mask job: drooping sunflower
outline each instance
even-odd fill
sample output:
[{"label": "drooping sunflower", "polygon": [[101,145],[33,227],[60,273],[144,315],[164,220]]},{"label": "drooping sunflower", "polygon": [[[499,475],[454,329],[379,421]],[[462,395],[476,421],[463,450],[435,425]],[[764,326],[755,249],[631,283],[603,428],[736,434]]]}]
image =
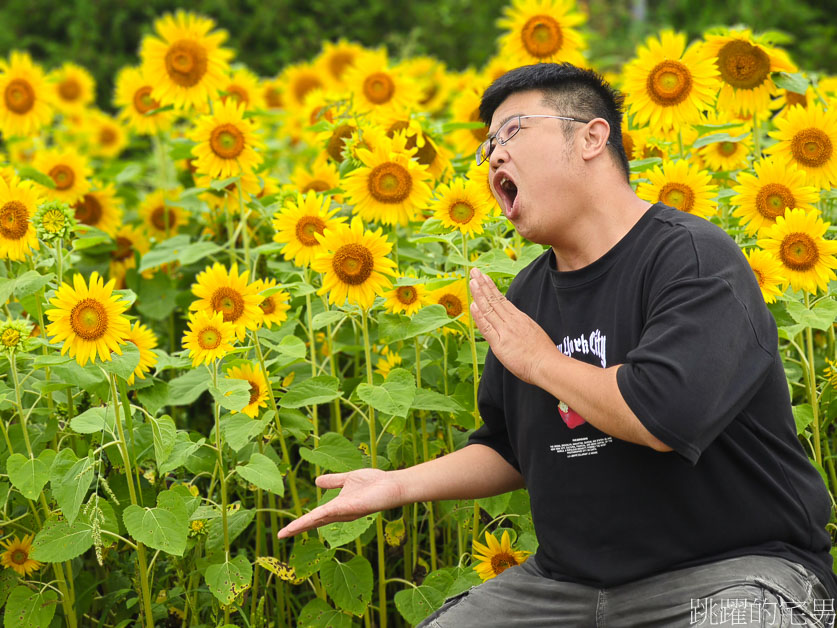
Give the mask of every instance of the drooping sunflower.
[{"label": "drooping sunflower", "polygon": [[497,20],[497,25],[508,32],[499,38],[499,55],[519,65],[525,65],[546,62],[568,62],[580,67],[586,67],[587,63],[581,52],[586,46],[582,35],[576,28],[586,21],[586,16],[574,10],[576,4],[570,0],[512,0],[511,5],[504,8],[504,17]]},{"label": "drooping sunflower", "polygon": [[63,113],[78,113],[92,103],[95,97],[95,82],[89,71],[82,67],[71,62],[66,62],[49,74],[48,79],[53,85],[53,96],[52,101],[55,107]]},{"label": "drooping sunflower", "polygon": [[246,270],[239,274],[237,263],[233,263],[232,267],[228,270],[217,262],[196,275],[196,283],[192,285],[192,293],[199,299],[190,305],[191,310],[222,313],[224,321],[234,324],[236,336],[243,341],[247,329],[256,330],[261,322],[262,314],[259,305],[264,298],[259,294],[260,286],[256,283],[248,283],[248,274]]},{"label": "drooping sunflower", "polygon": [[[245,363],[241,365],[232,367],[226,371],[226,379],[240,379],[248,382],[250,386],[250,397],[248,403],[240,412],[252,418],[256,418],[259,414],[260,408],[267,407],[267,402],[269,389],[269,385],[262,373],[261,369],[255,368],[251,363]],[[233,415],[239,411],[232,410]]]},{"label": "drooping sunflower", "polygon": [[64,202],[72,205],[81,199],[90,189],[90,183],[89,178],[92,173],[85,158],[74,152],[63,152],[55,150],[37,152],[33,164],[36,169],[50,177],[55,184],[55,188],[42,187],[44,196],[50,199]]},{"label": "drooping sunflower", "polygon": [[201,363],[208,364],[223,357],[232,350],[236,335],[236,330],[233,324],[225,321],[222,312],[213,312],[199,311],[191,314],[188,323],[188,329],[184,334],[182,341],[182,346],[189,351],[189,356],[192,360],[193,368]]},{"label": "drooping sunflower", "polygon": [[393,313],[403,313],[408,316],[413,316],[416,312],[429,303],[427,291],[426,287],[420,283],[410,283],[412,284],[397,285],[383,294],[385,301],[384,306],[387,311]]},{"label": "drooping sunflower", "polygon": [[338,224],[315,236],[323,246],[325,252],[316,255],[311,264],[312,269],[324,274],[322,286],[318,294],[328,294],[329,303],[343,305],[346,300],[365,309],[371,308],[377,296],[382,295],[391,285],[391,280],[384,275],[395,275],[396,264],[386,256],[392,251],[392,244],[388,242],[381,229],[374,231],[365,230],[362,220],[357,216],[352,219],[350,226]]},{"label": "drooping sunflower", "polygon": [[35,227],[32,222],[32,218],[36,212],[40,199],[38,192],[33,184],[27,181],[21,181],[15,177],[9,185],[5,179],[0,178],[0,259],[8,259],[14,261],[24,261],[26,255],[39,249],[39,244]]},{"label": "drooping sunflower", "polygon": [[162,105],[173,104],[176,109],[196,108],[202,110],[223,86],[227,78],[228,62],[234,53],[220,46],[228,38],[225,31],[212,31],[215,25],[213,20],[189,12],[177,11],[174,15],[167,14],[155,21],[154,26],[157,36],[149,35],[142,40],[140,53],[147,76],[155,78],[151,96]]},{"label": "drooping sunflower", "polygon": [[430,186],[432,178],[427,167],[422,165],[412,158],[415,151],[406,149],[406,137],[397,133],[392,139],[383,137],[373,151],[358,149],[357,154],[364,166],[353,171],[344,178],[342,186],[346,191],[348,202],[354,206],[354,211],[365,220],[390,225],[405,225],[416,218],[417,212],[427,206],[432,193]]},{"label": "drooping sunflower", "polygon": [[342,163],[345,158],[344,152],[350,139],[357,130],[357,127],[353,121],[341,118],[336,120],[328,129],[322,132],[317,135],[317,143],[325,147],[325,152],[330,159],[337,163]]},{"label": "drooping sunflower", "polygon": [[416,108],[421,92],[408,74],[390,65],[386,51],[381,49],[367,52],[355,60],[354,65],[348,68],[345,74],[345,83],[353,93],[353,105],[357,112],[362,113],[371,112],[377,115],[406,113]]},{"label": "drooping sunflower", "polygon": [[522,551],[515,551],[512,547],[508,531],[504,531],[499,542],[491,532],[485,532],[486,546],[474,540],[473,545],[473,556],[477,564],[473,567],[482,580],[486,581],[495,577],[507,569],[522,564],[528,557],[528,552]]},{"label": "drooping sunflower", "polygon": [[126,339],[127,342],[131,342],[139,349],[140,359],[138,364],[134,371],[126,381],[128,385],[134,384],[135,378],[145,379],[145,374],[149,372],[152,366],[156,364],[158,360],[157,354],[153,351],[158,345],[157,339],[153,331],[139,321],[135,321],[131,327]]},{"label": "drooping sunflower", "polygon": [[5,550],[0,556],[0,563],[3,567],[12,569],[20,576],[26,578],[39,569],[42,565],[40,562],[30,558],[32,542],[35,536],[31,534],[26,536],[21,540],[16,536],[12,539],[6,539],[0,543]]},{"label": "drooping sunflower", "polygon": [[637,189],[637,196],[652,203],[661,202],[682,211],[706,218],[715,213],[716,207],[713,200],[717,193],[717,187],[711,184],[711,174],[698,168],[686,160],[666,161],[661,166],[656,166],[647,172],[648,183],[640,182]]},{"label": "drooping sunflower", "polygon": [[738,195],[731,197],[730,202],[735,208],[731,214],[744,220],[747,232],[753,235],[766,226],[772,226],[778,216],[783,216],[787,208],[794,209],[812,210],[819,199],[819,194],[816,187],[805,185],[805,174],[792,164],[785,165],[775,159],[770,158],[756,162],[753,166],[754,174],[747,172],[740,172],[737,176],[738,185],[732,188]]},{"label": "drooping sunflower", "polygon": [[806,183],[827,189],[837,184],[837,111],[832,107],[826,111],[816,103],[806,108],[794,107],[789,110],[786,117],[774,119],[777,130],[768,134],[779,141],[764,151],[774,155],[784,164],[794,164],[806,173]]},{"label": "drooping sunflower", "polygon": [[43,70],[33,62],[29,54],[25,52],[12,51],[8,62],[0,61],[0,127],[0,132],[6,137],[26,137],[36,135],[42,127],[49,124],[53,116],[53,109],[50,99],[49,89]]},{"label": "drooping sunflower", "polygon": [[153,89],[153,82],[146,74],[142,68],[126,67],[117,74],[114,101],[116,106],[121,108],[119,117],[127,123],[132,130],[141,135],[154,135],[169,128],[174,118],[173,111],[161,111],[149,115],[150,112],[161,108],[160,103],[151,96]]},{"label": "drooping sunflower", "polygon": [[469,156],[474,154],[479,146],[488,136],[488,127],[481,120],[479,110],[482,92],[488,85],[478,84],[464,88],[456,93],[451,102],[451,123],[473,123],[476,128],[456,129],[451,131],[447,138],[457,153],[462,155]]},{"label": "drooping sunflower", "polygon": [[264,93],[259,88],[259,77],[251,71],[243,67],[233,70],[225,84],[219,90],[225,94],[221,98],[222,101],[231,100],[239,104],[243,104],[246,110],[261,110],[265,109]]},{"label": "drooping sunflower", "polygon": [[322,251],[322,245],[315,235],[322,235],[327,228],[332,228],[346,220],[341,217],[336,217],[339,207],[330,209],[331,203],[329,197],[320,195],[314,192],[309,192],[304,195],[298,193],[295,200],[288,200],[283,209],[275,214],[272,224],[276,232],[273,237],[274,241],[286,244],[281,251],[286,260],[292,260],[295,265],[302,267],[310,265],[314,255]]},{"label": "drooping sunflower", "polygon": [[460,177],[452,181],[449,185],[443,183],[435,190],[436,199],[431,206],[434,212],[434,217],[440,220],[445,227],[458,230],[464,234],[478,234],[483,232],[483,222],[492,208],[490,204],[485,201],[477,182]]},{"label": "drooping sunflower", "polygon": [[745,255],[756,277],[764,299],[766,303],[772,303],[783,293],[782,286],[786,281],[782,265],[773,255],[759,248],[753,248],[744,252]]},{"label": "drooping sunflower", "polygon": [[470,316],[466,282],[466,279],[457,279],[445,285],[430,292],[427,299],[429,304],[439,304],[444,306],[449,317],[457,320],[467,326],[469,324]]},{"label": "drooping sunflower", "polygon": [[115,248],[110,254],[110,263],[109,267],[110,277],[117,280],[117,285],[124,285],[124,279],[128,269],[136,267],[135,253],[139,253],[141,257],[150,250],[150,243],[144,232],[135,226],[123,223],[117,230],[114,236]]},{"label": "drooping sunflower", "polygon": [[341,38],[336,42],[324,41],[323,49],[319,56],[314,60],[314,66],[323,70],[334,87],[342,88],[347,86],[345,79],[346,71],[353,66],[358,58],[368,51],[363,46]]},{"label": "drooping sunflower", "polygon": [[[266,328],[271,328],[275,325],[280,325],[288,318],[287,313],[290,308],[290,297],[289,293],[278,288],[277,280],[271,278],[266,280],[262,279],[257,280],[255,283],[259,292],[263,297],[262,301],[259,305],[262,311],[262,323]],[[264,292],[271,292],[265,296]]]},{"label": "drooping sunflower", "polygon": [[627,64],[624,71],[624,87],[626,104],[634,115],[635,125],[650,126],[652,131],[667,130],[697,122],[700,118],[701,111],[712,108],[719,85],[717,79],[718,71],[712,59],[698,43],[686,49],[686,34],[665,30],[657,37],[649,37],[637,51],[637,58]]},{"label": "drooping sunflower", "polygon": [[796,68],[785,52],[755,38],[749,29],[731,30],[725,29],[720,34],[706,34],[704,47],[707,54],[711,54],[719,71],[721,86],[716,106],[720,109],[748,115],[767,113],[769,108],[771,94],[776,89],[770,74],[776,72],[795,72]]},{"label": "drooping sunflower", "polygon": [[196,158],[195,163],[196,172],[220,179],[231,177],[247,172],[252,172],[263,160],[257,151],[265,147],[257,135],[258,128],[251,118],[244,118],[245,107],[229,98],[226,102],[216,102],[213,114],[200,117],[197,121],[195,129],[189,136],[198,144],[191,151]]},{"label": "drooping sunflower", "polygon": [[757,245],[772,254],[781,262],[787,283],[795,290],[801,290],[814,294],[819,290],[827,291],[829,281],[836,278],[833,268],[837,268],[837,241],[824,239],[829,224],[820,219],[818,210],[789,209],[783,216],[778,216],[774,225],[767,227],[761,232]]},{"label": "drooping sunflower", "polygon": [[121,345],[125,343],[130,329],[129,320],[123,315],[129,304],[119,295],[113,295],[115,279],[105,283],[95,270],[91,275],[88,285],[81,274],[74,274],[72,286],[64,282],[49,302],[55,307],[45,312],[51,322],[45,330],[53,343],[62,342],[61,355],[68,353],[83,367],[88,361],[95,362],[97,352],[100,361],[111,361],[111,351],[121,355]]},{"label": "drooping sunflower", "polygon": [[150,236],[154,237],[159,241],[165,240],[177,234],[179,230],[188,223],[188,214],[184,209],[170,202],[179,200],[182,190],[178,188],[171,190],[158,190],[145,197],[139,208],[139,215]]},{"label": "drooping sunflower", "polygon": [[109,235],[114,236],[122,223],[123,209],[121,200],[116,194],[116,189],[113,183],[105,184],[99,181],[93,181],[93,188],[87,192],[76,202],[72,204],[77,222],[103,231]]}]

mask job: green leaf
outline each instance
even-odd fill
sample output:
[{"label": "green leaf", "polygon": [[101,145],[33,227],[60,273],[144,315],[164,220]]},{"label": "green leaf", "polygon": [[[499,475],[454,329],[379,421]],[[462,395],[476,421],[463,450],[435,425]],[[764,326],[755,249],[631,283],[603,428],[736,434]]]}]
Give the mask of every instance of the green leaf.
[{"label": "green leaf", "polygon": [[432,304],[421,309],[411,318],[399,317],[395,320],[390,316],[382,316],[379,326],[379,334],[381,341],[386,343],[409,339],[418,335],[428,333],[446,325],[451,321],[444,306],[437,304]]},{"label": "green leaf", "polygon": [[169,381],[169,395],[167,405],[175,406],[190,405],[196,401],[203,392],[207,390],[211,377],[208,370],[203,368],[189,369],[185,374],[173,379]]},{"label": "green leaf", "polygon": [[105,407],[95,407],[91,408],[71,419],[70,424],[71,429],[78,433],[85,434],[100,433],[105,427],[112,432],[115,427],[115,417],[112,405]]},{"label": "green leaf", "polygon": [[7,458],[6,468],[11,484],[26,498],[30,500],[37,499],[49,479],[49,466],[41,457],[33,459],[25,457],[21,454],[15,453]]},{"label": "green leaf", "polygon": [[793,73],[781,72],[773,75],[773,82],[779,87],[788,91],[800,94],[805,94],[809,85],[809,80],[799,73]]},{"label": "green leaf", "polygon": [[210,383],[208,388],[216,403],[220,406],[233,411],[240,411],[249,404],[250,396],[250,383],[246,380],[234,378],[220,378],[217,387]]},{"label": "green leaf", "polygon": [[732,136],[725,132],[721,132],[708,135],[701,137],[692,144],[692,148],[697,149],[711,144],[724,142],[737,143],[748,137],[751,133],[747,132],[737,136]]},{"label": "green leaf", "polygon": [[244,466],[240,465],[236,467],[236,472],[246,480],[260,488],[271,492],[281,497],[284,496],[284,489],[283,478],[277,466],[271,459],[264,455],[255,451],[251,456],[248,464]]},{"label": "green leaf", "polygon": [[158,272],[150,279],[143,279],[139,282],[136,307],[143,316],[157,320],[164,320],[176,309],[177,281],[166,273]]},{"label": "green leaf", "polygon": [[225,442],[236,451],[240,450],[252,440],[256,436],[262,433],[272,417],[272,410],[271,416],[256,420],[251,418],[243,413],[231,414],[225,417],[221,421],[221,427]]},{"label": "green leaf", "polygon": [[274,345],[275,350],[281,355],[292,360],[303,359],[305,358],[307,351],[305,343],[299,338],[293,335],[287,335],[278,344]]},{"label": "green leaf", "polygon": [[42,275],[34,270],[30,270],[18,277],[15,282],[14,289],[15,296],[19,299],[28,296],[37,292],[45,286],[57,276],[52,273]]},{"label": "green leaf", "polygon": [[442,605],[445,599],[444,595],[434,588],[424,585],[416,587],[411,587],[397,592],[394,597],[394,601],[397,609],[400,613],[411,625],[415,625],[419,623]]},{"label": "green leaf", "polygon": [[837,300],[830,297],[819,302],[811,309],[806,308],[803,303],[796,301],[790,301],[786,302],[787,313],[798,323],[813,329],[828,330],[834,323],[837,318]]},{"label": "green leaf", "polygon": [[463,411],[463,407],[453,397],[447,396],[432,390],[422,388],[417,390],[412,405],[412,409],[422,410],[444,412],[458,412]]},{"label": "green leaf", "polygon": [[318,571],[325,562],[330,560],[334,555],[336,550],[326,548],[320,540],[316,537],[302,538],[298,537],[295,543],[289,559],[289,563],[294,569],[298,578],[307,578]]},{"label": "green leaf", "polygon": [[154,379],[152,385],[141,389],[137,390],[137,398],[150,414],[154,415],[167,404],[169,393],[168,381]]},{"label": "green leaf", "polygon": [[312,326],[315,330],[340,321],[346,316],[346,313],[341,311],[328,311],[319,313],[312,318]]},{"label": "green leaf", "polygon": [[11,569],[0,570],[0,609],[4,606],[12,589],[14,588],[18,581],[18,577],[15,571]]},{"label": "green leaf", "polygon": [[52,493],[65,517],[70,524],[74,523],[94,475],[95,459],[89,456],[79,459],[71,448],[64,448],[59,451],[50,468],[50,480]]},{"label": "green leaf", "polygon": [[127,507],[123,513],[123,521],[126,528],[133,538],[151,547],[176,556],[182,556],[186,548],[186,543],[189,530],[187,511],[181,496],[170,490],[166,490],[158,494],[157,507],[153,508],[143,508],[132,504]]},{"label": "green leaf", "polygon": [[[232,543],[250,524],[255,516],[255,511],[250,509],[242,509],[235,512],[229,513],[227,518],[229,542]],[[223,548],[224,544],[222,523],[220,517],[211,524],[207,537],[206,544],[207,553]]]},{"label": "green leaf", "polygon": [[661,158],[657,157],[652,157],[650,158],[630,161],[630,167],[631,173],[636,173],[651,169],[655,166],[660,165],[662,162]]},{"label": "green leaf", "polygon": [[159,418],[149,417],[149,423],[151,424],[155,457],[158,466],[162,465],[168,458],[173,450],[176,441],[177,429],[174,421],[169,415],[165,415]]},{"label": "green leaf", "polygon": [[792,410],[797,430],[797,434],[801,434],[805,432],[808,425],[812,424],[814,419],[812,406],[809,404],[802,404],[797,406],[793,406]]},{"label": "green leaf", "polygon": [[302,608],[297,620],[297,628],[352,628],[353,624],[351,617],[340,611],[334,609],[326,602],[318,598],[314,598]]},{"label": "green leaf", "polygon": [[170,158],[175,161],[181,160],[192,159],[192,149],[196,144],[196,143],[186,138],[178,138],[170,141],[171,146],[169,152]]},{"label": "green leaf", "polygon": [[297,408],[308,405],[313,405],[326,403],[340,396],[338,386],[340,381],[334,376],[316,376],[300,382],[295,382],[279,401],[280,405],[287,408]]},{"label": "green leaf", "polygon": [[221,180],[211,181],[210,188],[216,191],[222,190],[231,184],[236,183],[240,180],[241,176],[234,176]]},{"label": "green leaf", "polygon": [[190,245],[190,239],[188,235],[177,235],[156,245],[141,258],[139,270],[141,273],[147,270],[154,268],[176,261],[181,250]]},{"label": "green leaf", "polygon": [[134,344],[129,342],[121,347],[122,354],[111,353],[111,360],[102,363],[102,367],[105,371],[114,375],[126,381],[131,376],[138,365],[140,360],[140,353],[138,347]]},{"label": "green leaf", "polygon": [[372,568],[367,558],[357,555],[344,564],[335,560],[327,562],[320,568],[320,574],[325,589],[328,594],[340,608],[357,616],[362,616],[372,598],[373,578]]},{"label": "green leaf", "polygon": [[51,519],[46,522],[44,526],[36,535],[32,544],[31,558],[46,563],[62,562],[76,558],[93,546],[92,528],[89,521],[79,518],[72,525],[66,520]]},{"label": "green leaf", "polygon": [[202,241],[190,245],[181,251],[177,259],[182,266],[187,266],[196,262],[204,258],[217,253],[222,250],[220,246],[212,242]]},{"label": "green leaf", "polygon": [[380,386],[361,383],[356,389],[356,393],[359,398],[377,410],[386,414],[404,417],[406,416],[413,402],[416,392],[415,378],[406,369],[396,368],[390,372],[385,382]]},{"label": "green leaf", "polygon": [[58,595],[53,589],[47,589],[34,591],[27,587],[21,585],[12,590],[8,598],[4,619],[4,628],[47,628],[51,623],[58,605]]},{"label": "green leaf", "polygon": [[41,185],[50,189],[56,189],[56,182],[49,176],[41,172],[30,166],[25,166],[18,168],[17,173],[20,178],[24,180],[31,180]]},{"label": "green leaf", "polygon": [[177,432],[175,443],[172,452],[164,464],[159,466],[159,470],[160,474],[165,474],[175,470],[186,463],[187,459],[203,445],[206,439],[201,439],[196,442],[192,442],[187,433],[181,430]]},{"label": "green leaf", "polygon": [[302,458],[311,463],[319,466],[325,470],[335,472],[343,472],[363,468],[363,460],[362,455],[358,448],[342,435],[335,432],[327,432],[321,437],[317,446],[314,450],[303,447],[299,447],[299,453]]},{"label": "green leaf", "polygon": [[455,130],[487,129],[487,125],[480,121],[471,121],[467,122],[448,122],[443,125],[442,129],[442,133],[445,134]]},{"label": "green leaf", "polygon": [[226,560],[222,563],[211,565],[206,569],[205,578],[211,592],[222,604],[228,605],[243,591],[250,587],[252,578],[252,566],[244,554],[239,554],[231,560]]}]

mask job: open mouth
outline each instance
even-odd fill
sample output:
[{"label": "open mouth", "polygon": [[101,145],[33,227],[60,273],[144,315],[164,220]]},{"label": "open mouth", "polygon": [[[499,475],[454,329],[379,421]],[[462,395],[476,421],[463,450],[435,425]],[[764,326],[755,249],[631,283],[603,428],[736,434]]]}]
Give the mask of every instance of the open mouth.
[{"label": "open mouth", "polygon": [[514,182],[506,173],[498,173],[494,180],[494,188],[501,198],[506,213],[508,216],[509,211],[513,205],[518,193],[517,185]]}]

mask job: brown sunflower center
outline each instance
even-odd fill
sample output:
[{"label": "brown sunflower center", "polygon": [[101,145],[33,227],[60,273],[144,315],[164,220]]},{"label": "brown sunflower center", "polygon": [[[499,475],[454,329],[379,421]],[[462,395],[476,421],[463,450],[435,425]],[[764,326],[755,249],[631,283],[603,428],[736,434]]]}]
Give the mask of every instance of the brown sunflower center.
[{"label": "brown sunflower center", "polygon": [[765,283],[765,281],[764,276],[762,272],[756,269],[752,269],[756,277],[758,284],[760,287],[764,287]]},{"label": "brown sunflower center", "polygon": [[411,305],[417,300],[418,296],[417,290],[412,286],[402,286],[397,289],[396,295],[400,303],[404,305]]},{"label": "brown sunflower center", "polygon": [[277,109],[283,107],[281,91],[276,87],[271,86],[264,91],[264,96],[267,104],[269,108],[273,109]]},{"label": "brown sunflower center", "polygon": [[367,185],[369,193],[380,203],[400,203],[409,197],[412,187],[412,179],[406,168],[393,162],[385,162],[375,167],[369,175]]},{"label": "brown sunflower center", "polygon": [[154,109],[159,108],[159,103],[151,97],[152,87],[148,85],[140,88],[134,93],[133,102],[135,108],[138,113],[143,114]]},{"label": "brown sunflower center", "polygon": [[818,167],[823,165],[828,162],[832,155],[833,149],[833,145],[831,140],[825,132],[818,128],[808,128],[800,131],[793,136],[791,143],[791,151],[795,159],[805,167]]},{"label": "brown sunflower center", "polygon": [[100,202],[93,194],[85,194],[83,198],[74,205],[75,215],[76,220],[84,224],[91,226],[96,226],[100,221],[103,214],[103,210]]},{"label": "brown sunflower center", "polygon": [[28,558],[28,554],[25,550],[21,549],[15,549],[11,554],[11,561],[18,565],[23,565],[27,562]]},{"label": "brown sunflower center", "polygon": [[58,92],[63,100],[72,102],[78,99],[81,94],[81,87],[78,82],[78,81],[73,78],[68,78],[61,82],[58,87]]},{"label": "brown sunflower center", "polygon": [[250,100],[249,95],[246,89],[238,85],[233,84],[226,87],[225,91],[227,95],[222,101],[226,101],[226,98],[230,98],[239,104],[249,105]]},{"label": "brown sunflower center", "polygon": [[329,71],[335,79],[340,80],[345,70],[355,61],[355,54],[347,51],[333,53],[328,60]]},{"label": "brown sunflower center", "polygon": [[264,315],[269,315],[275,312],[276,308],[276,304],[273,296],[269,296],[264,298],[264,299],[259,305]]},{"label": "brown sunflower center", "polygon": [[366,98],[371,102],[377,105],[383,104],[389,102],[393,97],[395,93],[395,84],[391,76],[385,72],[374,72],[365,78],[363,85],[363,92]]},{"label": "brown sunflower center", "polygon": [[521,33],[521,38],[524,48],[533,56],[539,58],[551,57],[559,51],[563,44],[563,37],[560,25],[554,18],[548,15],[536,15],[529,19],[523,27]]},{"label": "brown sunflower center", "polygon": [[12,79],[5,88],[4,97],[6,107],[13,112],[17,114],[24,114],[31,110],[35,102],[35,92],[30,83],[23,79]]},{"label": "brown sunflower center", "polygon": [[659,194],[658,200],[672,207],[685,212],[690,212],[693,208],[695,199],[693,190],[689,186],[679,183],[669,182],[664,185]]},{"label": "brown sunflower center", "polygon": [[260,393],[260,387],[258,382],[252,380],[248,380],[250,387],[250,396],[248,405],[252,405],[258,400]]},{"label": "brown sunflower center", "polygon": [[188,39],[183,39],[177,41],[170,46],[165,56],[165,64],[168,75],[173,82],[182,87],[192,87],[198,84],[203,78],[207,71],[208,62],[206,49],[195,41]]},{"label": "brown sunflower center", "polygon": [[462,224],[468,224],[473,218],[475,214],[475,208],[469,203],[460,201],[453,204],[449,209],[449,215],[452,221]]},{"label": "brown sunflower center", "polygon": [[304,194],[310,191],[321,192],[325,192],[333,187],[326,182],[320,179],[316,179],[309,182],[300,190]]},{"label": "brown sunflower center", "polygon": [[[471,129],[471,133],[476,140],[481,143],[487,139],[488,135],[488,127],[483,127],[481,128],[475,128]],[[482,121],[480,115],[478,107],[470,113],[469,122],[478,122]]]},{"label": "brown sunflower center", "polygon": [[75,172],[71,167],[64,164],[58,164],[51,169],[48,174],[53,180],[57,190],[67,190],[73,186],[75,179]]},{"label": "brown sunflower center", "polygon": [[341,246],[335,253],[332,262],[332,266],[335,273],[342,282],[353,286],[363,284],[370,276],[374,267],[374,259],[372,253],[363,245],[356,243],[351,243]]},{"label": "brown sunflower center", "polygon": [[315,75],[306,75],[297,79],[293,86],[294,95],[299,103],[303,102],[306,95],[312,90],[322,88],[324,83]]},{"label": "brown sunflower center", "polygon": [[345,142],[352,134],[356,129],[356,127],[344,123],[335,128],[331,136],[328,141],[326,149],[329,156],[340,164],[344,159],[343,152]]},{"label": "brown sunflower center", "polygon": [[239,319],[244,314],[245,303],[241,294],[237,291],[229,287],[220,287],[215,290],[211,297],[211,305],[216,312],[222,312],[224,321],[233,322]]},{"label": "brown sunflower center", "polygon": [[419,105],[428,105],[436,96],[439,92],[440,88],[438,84],[434,81],[427,85],[422,92],[422,96],[419,101]]},{"label": "brown sunflower center", "polygon": [[[423,165],[431,165],[436,158],[437,152],[427,136],[422,133],[423,145],[416,150],[415,158]],[[388,137],[393,137],[396,132],[409,128],[409,123],[404,121],[400,121],[391,125],[387,132]],[[418,145],[418,134],[407,135],[405,146],[410,151]]]},{"label": "brown sunflower center", "polygon": [[807,108],[807,99],[806,94],[802,94],[795,92],[786,90],[785,93],[786,102],[786,106],[789,108],[795,105],[799,105],[803,107],[803,108]]},{"label": "brown sunflower center", "polygon": [[655,103],[661,106],[672,106],[682,102],[690,95],[692,84],[691,72],[683,63],[673,60],[665,60],[654,67],[647,77],[646,89],[649,96]]},{"label": "brown sunflower center", "polygon": [[164,206],[157,207],[151,212],[149,220],[154,227],[160,231],[170,230],[176,226],[176,213],[171,208]]},{"label": "brown sunflower center", "polygon": [[202,350],[209,350],[216,349],[221,343],[222,336],[219,330],[213,327],[207,327],[202,329],[201,329],[197,335],[198,344]]},{"label": "brown sunflower center", "polygon": [[519,564],[516,558],[512,555],[506,552],[500,552],[491,557],[491,561],[492,571],[497,575],[509,568]]},{"label": "brown sunflower center", "polygon": [[100,144],[107,147],[112,145],[116,143],[118,136],[116,132],[111,126],[105,126],[100,129],[99,138]]},{"label": "brown sunflower center", "polygon": [[756,207],[758,212],[767,219],[774,220],[778,216],[784,215],[786,208],[795,208],[795,198],[791,190],[782,184],[770,183],[759,189],[756,198]]},{"label": "brown sunflower center", "polygon": [[779,251],[779,255],[783,264],[792,270],[802,272],[810,270],[814,268],[819,258],[819,252],[815,241],[806,233],[795,232],[787,235],[783,238]]},{"label": "brown sunflower center", "polygon": [[304,216],[297,222],[295,230],[297,240],[303,245],[309,247],[318,245],[319,243],[315,236],[316,233],[323,234],[325,226],[324,221],[317,216]]},{"label": "brown sunflower center", "polygon": [[107,331],[108,323],[107,313],[102,303],[92,298],[85,298],[75,305],[71,311],[70,318],[70,325],[75,334],[85,340],[96,340],[103,336]]},{"label": "brown sunflower center", "polygon": [[29,218],[29,213],[25,205],[21,201],[13,200],[5,203],[0,209],[0,235],[7,240],[20,240],[26,233],[28,228]]},{"label": "brown sunflower center", "polygon": [[732,156],[736,151],[737,147],[737,143],[733,142],[726,141],[724,142],[718,142],[717,149],[720,154],[726,157]]},{"label": "brown sunflower center", "polygon": [[116,249],[111,252],[111,256],[114,261],[122,261],[133,256],[133,242],[129,239],[122,236],[117,236],[115,241]]},{"label": "brown sunflower center", "polygon": [[770,70],[770,60],[768,56],[761,48],[743,40],[734,40],[725,44],[720,50],[718,54],[717,64],[722,78],[725,82],[735,88],[742,89],[753,89],[761,85],[768,77]]},{"label": "brown sunflower center", "polygon": [[7,348],[11,348],[15,347],[20,343],[21,335],[19,331],[13,328],[10,328],[3,331],[2,335],[0,335],[0,343]]},{"label": "brown sunflower center", "polygon": [[623,131],[622,134],[622,141],[625,152],[627,157],[629,161],[634,159],[634,148],[635,144],[632,136],[628,133]]},{"label": "brown sunflower center", "polygon": [[445,307],[448,315],[453,318],[463,312],[463,305],[461,300],[455,295],[448,293],[446,293],[438,299],[438,303]]},{"label": "brown sunflower center", "polygon": [[226,123],[213,128],[210,137],[210,147],[217,156],[224,159],[234,159],[244,150],[245,144],[245,139],[243,133],[234,124]]}]

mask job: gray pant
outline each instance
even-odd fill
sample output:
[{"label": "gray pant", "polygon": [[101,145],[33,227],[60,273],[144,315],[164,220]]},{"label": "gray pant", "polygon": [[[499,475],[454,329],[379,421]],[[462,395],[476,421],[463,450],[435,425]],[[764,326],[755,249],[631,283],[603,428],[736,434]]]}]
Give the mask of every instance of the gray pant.
[{"label": "gray pant", "polygon": [[531,559],[458,596],[448,599],[441,608],[422,622],[419,628],[505,628],[511,626],[538,628],[561,626],[585,628],[618,628],[700,626],[787,626],[832,627],[834,622],[834,601],[816,576],[799,564],[779,558],[759,556],[744,556],[662,574],[619,586],[604,589],[549,579]]}]

